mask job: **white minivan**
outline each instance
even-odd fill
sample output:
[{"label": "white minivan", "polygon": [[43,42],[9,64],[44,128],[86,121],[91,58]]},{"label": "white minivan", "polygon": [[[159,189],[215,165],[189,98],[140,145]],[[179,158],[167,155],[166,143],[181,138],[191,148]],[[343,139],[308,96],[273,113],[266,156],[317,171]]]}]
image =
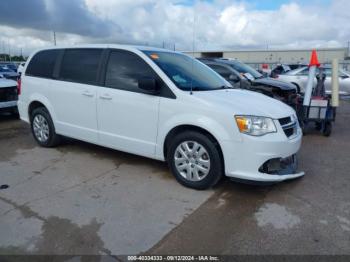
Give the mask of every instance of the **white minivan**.
[{"label": "white minivan", "polygon": [[277,182],[302,176],[304,172],[297,172],[296,154],[300,148],[302,135],[294,110],[285,104],[261,94],[244,90],[233,89],[224,79],[204,64],[184,54],[156,48],[114,45],[78,45],[80,46],[44,49],[36,52],[29,58],[21,78],[21,93],[18,104],[21,119],[31,124],[34,137],[40,146],[49,147],[57,145],[62,135],[111,148],[167,162],[175,178],[183,185],[197,189],[206,189],[216,184],[223,175],[244,181]]}]

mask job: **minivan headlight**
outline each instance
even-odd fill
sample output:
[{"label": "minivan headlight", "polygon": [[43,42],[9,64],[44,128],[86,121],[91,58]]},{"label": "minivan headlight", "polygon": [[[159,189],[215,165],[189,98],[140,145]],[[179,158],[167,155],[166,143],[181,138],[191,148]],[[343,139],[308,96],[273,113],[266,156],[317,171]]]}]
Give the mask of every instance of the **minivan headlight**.
[{"label": "minivan headlight", "polygon": [[265,117],[255,116],[235,116],[235,118],[238,128],[241,133],[243,133],[254,136],[262,136],[269,133],[273,133],[277,131],[273,119]]}]

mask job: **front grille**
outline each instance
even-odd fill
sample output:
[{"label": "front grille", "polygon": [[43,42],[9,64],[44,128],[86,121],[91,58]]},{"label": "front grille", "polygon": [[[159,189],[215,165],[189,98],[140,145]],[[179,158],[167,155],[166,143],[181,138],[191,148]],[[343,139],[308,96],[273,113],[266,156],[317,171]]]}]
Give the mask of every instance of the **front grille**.
[{"label": "front grille", "polygon": [[290,123],[291,121],[292,123],[291,118],[292,117],[287,117],[279,119],[279,121],[281,125],[282,126],[283,126]]},{"label": "front grille", "polygon": [[293,135],[294,133],[294,128],[293,127],[291,128],[284,129],[284,131],[287,137],[289,137]]},{"label": "front grille", "polygon": [[15,86],[12,87],[0,88],[0,102],[2,102],[13,101],[18,100],[17,87]]},{"label": "front grille", "polygon": [[292,117],[284,117],[286,118],[281,118],[278,120],[286,136],[289,138],[296,134],[297,130],[297,122],[292,120]]},{"label": "front grille", "polygon": [[265,162],[259,169],[260,172],[273,175],[286,175],[293,174],[296,172],[297,168],[297,158],[295,154],[285,158],[277,158],[271,159]]}]

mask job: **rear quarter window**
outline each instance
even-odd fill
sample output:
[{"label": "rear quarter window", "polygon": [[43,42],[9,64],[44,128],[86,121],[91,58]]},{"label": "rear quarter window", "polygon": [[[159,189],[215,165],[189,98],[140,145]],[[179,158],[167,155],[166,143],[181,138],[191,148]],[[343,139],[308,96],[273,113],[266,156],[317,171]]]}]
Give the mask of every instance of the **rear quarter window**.
[{"label": "rear quarter window", "polygon": [[46,78],[52,78],[53,73],[55,64],[59,53],[59,50],[46,50],[36,53],[30,61],[26,70],[26,75],[31,76]]}]

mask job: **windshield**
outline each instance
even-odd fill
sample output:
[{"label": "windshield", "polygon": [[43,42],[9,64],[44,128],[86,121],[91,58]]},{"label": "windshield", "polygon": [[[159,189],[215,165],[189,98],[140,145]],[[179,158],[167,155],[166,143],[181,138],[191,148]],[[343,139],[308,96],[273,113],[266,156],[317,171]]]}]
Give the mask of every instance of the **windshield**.
[{"label": "windshield", "polygon": [[251,67],[247,65],[237,61],[232,62],[234,63],[230,63],[230,66],[241,74],[246,74],[248,73],[256,79],[261,78],[264,76],[257,71]]},{"label": "windshield", "polygon": [[221,77],[211,69],[195,59],[183,54],[178,53],[174,53],[159,51],[143,51],[146,55],[152,59],[160,68],[172,81],[179,89],[187,91],[193,90],[194,91],[205,91],[221,89],[227,87],[231,88],[228,82]]},{"label": "windshield", "polygon": [[286,72],[286,75],[291,75],[302,74],[307,75],[308,73],[308,67],[301,67],[303,68],[299,68]]}]

